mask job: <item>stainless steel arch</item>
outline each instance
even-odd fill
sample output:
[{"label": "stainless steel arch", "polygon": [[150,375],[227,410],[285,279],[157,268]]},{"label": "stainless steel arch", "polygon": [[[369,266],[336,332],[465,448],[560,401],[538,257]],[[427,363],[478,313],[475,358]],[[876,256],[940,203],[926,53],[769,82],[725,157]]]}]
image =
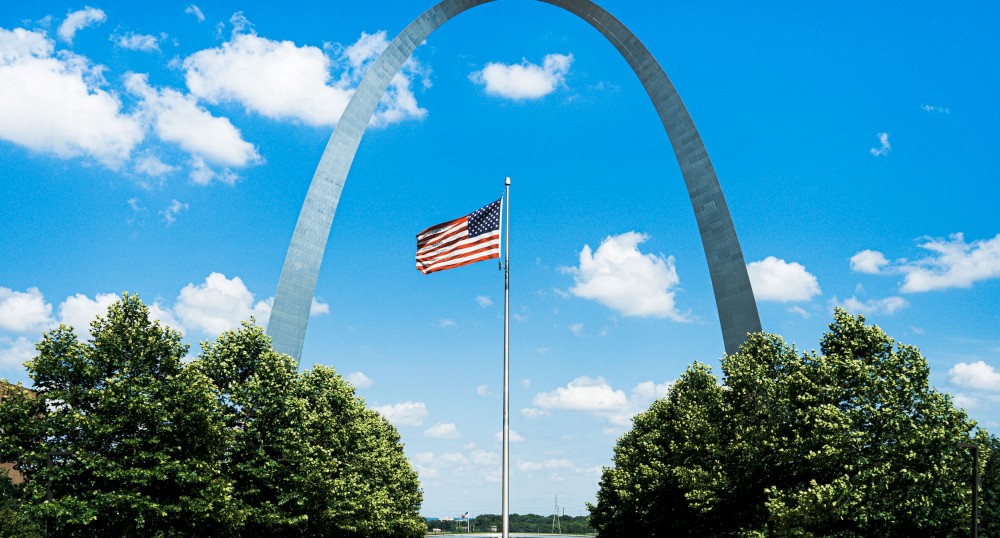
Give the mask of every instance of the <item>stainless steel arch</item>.
[{"label": "stainless steel arch", "polygon": [[[277,351],[288,354],[299,360],[319,270],[342,189],[361,139],[377,105],[392,79],[419,44],[441,25],[462,12],[495,0],[444,0],[418,17],[397,36],[368,71],[349,103],[325,149],[311,183],[296,225],[279,281],[267,330]],[[563,8],[588,22],[611,42],[634,70],[651,99],[671,142],[683,175],[696,217],[712,280],[726,353],[735,353],[748,333],[762,330],[744,260],[732,220],[714,169],[695,126],[674,87],[656,60],[634,34],[609,13],[589,0],[538,0]]]}]

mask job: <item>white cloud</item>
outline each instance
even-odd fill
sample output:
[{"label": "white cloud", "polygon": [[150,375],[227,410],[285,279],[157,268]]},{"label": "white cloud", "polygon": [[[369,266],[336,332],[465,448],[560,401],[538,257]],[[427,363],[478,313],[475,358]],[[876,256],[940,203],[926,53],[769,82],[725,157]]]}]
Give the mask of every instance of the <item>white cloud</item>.
[{"label": "white cloud", "polygon": [[881,132],[876,135],[880,143],[880,147],[876,148],[874,147],[870,148],[870,153],[874,156],[885,156],[892,149],[891,145],[889,141],[889,133]]},{"label": "white cloud", "polygon": [[487,396],[491,394],[489,388],[488,384],[482,384],[476,387],[476,394],[483,397]]},{"label": "white cloud", "polygon": [[51,313],[52,309],[51,305],[45,302],[43,294],[36,288],[30,288],[24,292],[15,291],[5,287],[0,287],[0,329],[17,333],[39,333],[49,328],[52,324]]},{"label": "white cloud", "polygon": [[976,408],[979,404],[979,400],[975,397],[960,393],[955,393],[957,394],[952,395],[952,399],[955,405],[956,406],[967,410]]},{"label": "white cloud", "polygon": [[98,294],[92,299],[81,293],[67,298],[59,305],[59,312],[60,322],[73,327],[78,337],[84,337],[90,333],[90,324],[99,316],[106,317],[108,308],[119,299],[119,296],[113,293]]},{"label": "white cloud", "polygon": [[162,162],[157,156],[150,154],[145,154],[135,158],[133,166],[134,171],[140,174],[152,177],[160,177],[171,173],[175,171],[176,167]]},{"label": "white cloud", "polygon": [[501,463],[501,459],[498,453],[482,450],[475,450],[470,453],[472,462],[476,465],[485,466],[492,466]]},{"label": "white cloud", "polygon": [[1000,277],[1000,234],[991,239],[966,243],[962,233],[951,234],[948,239],[931,239],[919,246],[933,253],[932,256],[899,265],[898,270],[905,275],[901,291],[906,292],[922,292],[956,287],[967,288],[976,282]]},{"label": "white cloud", "polygon": [[545,409],[556,409],[580,411],[600,412],[617,411],[624,409],[627,405],[628,401],[626,394],[621,390],[615,390],[601,376],[595,379],[586,376],[582,376],[570,382],[566,387],[560,387],[551,392],[538,393],[533,399],[532,404],[537,407]]},{"label": "white cloud", "polygon": [[756,300],[765,301],[788,302],[795,301],[807,301],[821,293],[817,278],[806,270],[804,266],[796,262],[788,262],[773,256],[769,256],[763,260],[748,264],[747,269]]},{"label": "white cloud", "polygon": [[159,50],[159,40],[156,36],[143,34],[138,34],[134,32],[130,32],[120,35],[112,35],[111,39],[118,47],[131,50],[135,50],[145,52],[150,52]]},{"label": "white cloud", "polygon": [[688,316],[676,310],[674,296],[679,280],[673,258],[641,253],[637,247],[648,239],[648,235],[632,232],[605,238],[595,253],[586,244],[579,256],[579,267],[563,269],[574,275],[575,286],[569,291],[578,297],[594,300],[627,316],[641,316],[664,317],[677,321],[688,321]]},{"label": "white cloud", "polygon": [[910,305],[903,297],[894,296],[881,299],[871,299],[863,301],[855,296],[852,296],[841,301],[836,296],[831,300],[831,304],[835,306],[839,306],[851,313],[860,314],[892,314],[901,309]]},{"label": "white cloud", "polygon": [[868,274],[879,274],[883,267],[889,265],[889,262],[881,252],[870,250],[864,250],[857,253],[850,258],[850,266],[853,271]]},{"label": "white cloud", "polygon": [[361,371],[349,373],[346,378],[351,384],[360,389],[364,389],[369,388],[374,385],[374,381]]},{"label": "white cloud", "polygon": [[[192,94],[211,103],[237,102],[250,111],[278,120],[297,120],[310,125],[331,126],[337,123],[364,72],[389,44],[384,31],[373,34],[363,33],[357,43],[343,48],[335,63],[322,49],[311,46],[298,46],[290,41],[276,41],[258,36],[242,15],[238,14],[233,17],[234,31],[230,40],[217,47],[196,52],[183,61],[187,86]],[[411,58],[393,79],[372,120],[373,125],[382,126],[408,119],[425,117],[427,111],[419,107],[411,89],[412,77],[425,72],[418,62]],[[332,75],[335,70],[340,71],[338,78]]]},{"label": "white cloud", "polygon": [[441,319],[436,325],[437,327],[442,328],[453,328],[457,326],[456,322],[452,320],[448,319]]},{"label": "white cloud", "polygon": [[195,16],[199,22],[205,22],[205,16],[200,8],[196,4],[191,4],[185,9],[184,13],[191,14]]},{"label": "white cloud", "polygon": [[314,297],[311,304],[310,311],[310,316],[314,317],[319,315],[326,314],[330,313],[330,308],[329,304],[321,302]]},{"label": "white cloud", "polygon": [[60,38],[71,44],[77,31],[84,28],[104,22],[107,18],[104,11],[88,6],[81,10],[70,12],[57,31]]},{"label": "white cloud", "polygon": [[[560,387],[550,392],[538,393],[531,402],[536,408],[588,412],[603,418],[614,427],[606,431],[611,432],[628,426],[629,422],[634,415],[646,409],[655,399],[665,397],[671,386],[671,382],[659,383],[648,381],[637,384],[628,396],[622,389],[613,389],[603,377],[593,378],[582,376],[570,382],[566,387]],[[540,416],[543,410],[522,408],[522,414],[530,418]]]},{"label": "white cloud", "polygon": [[31,340],[26,337],[19,337],[15,340],[12,340],[8,337],[0,336],[0,371],[14,371],[23,369],[23,363],[36,355],[35,345]]},{"label": "white cloud", "polygon": [[811,316],[811,314],[803,308],[799,306],[793,306],[786,310],[790,313],[796,314],[804,319],[809,319]]},{"label": "white cloud", "polygon": [[425,430],[424,435],[427,437],[452,439],[459,438],[460,434],[455,423],[438,423]]},{"label": "white cloud", "polygon": [[[515,443],[524,441],[524,438],[514,430],[509,430],[510,442]],[[502,442],[503,435],[503,431],[499,431],[494,434],[494,439],[499,442]]]},{"label": "white cloud", "polygon": [[372,409],[380,413],[389,421],[397,426],[420,426],[428,415],[428,411],[424,402],[405,401],[400,403],[375,406]]},{"label": "white cloud", "polygon": [[147,75],[131,74],[126,78],[126,89],[141,99],[141,111],[149,120],[159,138],[164,141],[176,144],[186,151],[219,165],[241,167],[262,161],[254,145],[244,140],[239,130],[226,118],[214,116],[202,107],[191,97],[169,88],[155,89],[148,84]]},{"label": "white cloud", "polygon": [[24,367],[23,363],[35,356],[35,350],[34,343],[26,337],[19,337],[16,341],[4,336],[0,336],[0,377],[5,377],[2,372],[9,372],[24,373]]},{"label": "white cloud", "polygon": [[484,85],[488,94],[517,100],[541,98],[553,92],[565,83],[565,77],[573,60],[573,55],[549,54],[543,58],[542,65],[532,64],[525,59],[519,64],[508,65],[493,62],[489,63],[482,69],[472,73],[469,77],[474,83]]},{"label": "white cloud", "polygon": [[159,213],[165,220],[168,226],[174,223],[179,213],[185,211],[189,208],[188,204],[177,201],[175,198],[166,208]]},{"label": "white cloud", "polygon": [[952,367],[948,373],[950,381],[956,385],[969,388],[996,391],[1000,391],[1000,374],[993,366],[986,364],[983,360],[971,363],[959,363]]},{"label": "white cloud", "polygon": [[569,330],[576,336],[584,336],[584,325],[581,323],[575,323],[568,326]]},{"label": "white cloud", "polygon": [[921,104],[920,107],[923,110],[931,113],[950,114],[950,109],[947,107],[938,106],[925,104]]},{"label": "white cloud", "polygon": [[519,460],[516,465],[518,470],[524,473],[535,473],[545,471],[552,473],[551,477],[557,479],[559,474],[567,472],[593,476],[600,476],[601,466],[584,466],[576,464],[570,460],[565,458],[552,458],[540,461],[524,460]]},{"label": "white cloud", "polygon": [[157,301],[149,306],[149,314],[151,320],[158,321],[163,325],[167,326],[184,334],[184,326],[178,321],[170,310],[164,307]]},{"label": "white cloud", "polygon": [[547,411],[535,408],[523,408],[519,411],[525,418],[532,419],[551,415]]},{"label": "white cloud", "polygon": [[265,325],[270,313],[271,307],[267,300],[254,302],[254,296],[238,276],[228,279],[224,274],[212,272],[203,283],[198,285],[189,284],[181,290],[174,308],[175,313],[186,328],[193,328],[213,336],[239,326],[240,322],[255,317],[258,324]]},{"label": "white cloud", "polygon": [[143,130],[137,119],[121,113],[121,104],[117,97],[101,88],[103,67],[91,65],[87,58],[64,51],[54,57],[54,44],[44,33],[28,31],[21,28],[10,30],[0,28],[0,137],[38,152],[53,154],[62,158],[88,156],[110,169],[118,170],[129,157],[132,150],[143,138]]},{"label": "white cloud", "polygon": [[478,295],[475,299],[478,304],[482,307],[487,307],[493,304],[492,300],[488,297],[483,295]]}]

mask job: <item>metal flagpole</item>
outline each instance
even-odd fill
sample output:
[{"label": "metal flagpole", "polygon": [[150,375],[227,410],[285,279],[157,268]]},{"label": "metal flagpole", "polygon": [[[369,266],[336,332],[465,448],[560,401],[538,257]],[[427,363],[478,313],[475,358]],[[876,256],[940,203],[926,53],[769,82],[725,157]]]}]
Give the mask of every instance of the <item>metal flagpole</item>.
[{"label": "metal flagpole", "polygon": [[503,431],[502,511],[502,538],[509,538],[509,250],[510,236],[509,213],[510,207],[509,200],[510,180],[508,176],[505,180],[505,192],[506,218],[505,226],[506,242],[504,249],[504,346]]}]

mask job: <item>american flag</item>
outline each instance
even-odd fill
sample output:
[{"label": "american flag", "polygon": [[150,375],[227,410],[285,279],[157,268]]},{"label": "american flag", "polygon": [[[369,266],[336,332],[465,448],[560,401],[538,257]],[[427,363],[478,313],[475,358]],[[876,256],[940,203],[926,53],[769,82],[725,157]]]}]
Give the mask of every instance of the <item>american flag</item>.
[{"label": "american flag", "polygon": [[417,235],[416,268],[425,274],[470,264],[479,261],[500,257],[500,226],[502,203],[502,198],[465,216],[427,228]]}]

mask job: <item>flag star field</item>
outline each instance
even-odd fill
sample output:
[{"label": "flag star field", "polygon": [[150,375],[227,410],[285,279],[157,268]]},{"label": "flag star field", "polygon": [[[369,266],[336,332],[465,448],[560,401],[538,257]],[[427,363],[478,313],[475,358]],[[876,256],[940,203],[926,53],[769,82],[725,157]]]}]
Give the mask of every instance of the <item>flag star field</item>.
[{"label": "flag star field", "polygon": [[[503,274],[494,263],[476,263],[428,276],[414,270],[414,235],[491,202],[511,177],[510,234],[511,512],[551,514],[556,494],[567,515],[584,515],[619,435],[695,360],[718,369],[724,348],[708,270],[690,202],[667,136],[636,76],[612,46],[587,24],[553,5],[525,0],[497,0],[461,14],[428,37],[391,83],[361,142],[336,212],[314,297],[301,365],[330,364],[354,384],[359,395],[396,425],[424,489],[423,516],[500,513],[503,352]],[[125,291],[138,293],[158,320],[182,331],[194,357],[203,342],[249,318],[265,324],[296,219],[322,151],[361,78],[388,43],[433,1],[322,2],[241,0],[158,2],[41,0],[0,5],[0,377],[31,384],[23,365],[43,333],[65,322],[84,335],[90,321]],[[1000,6],[990,2],[842,4],[645,2],[602,0],[597,2],[629,27],[659,60],[697,126],[719,177],[741,244],[765,331],[779,334],[805,352],[816,348],[836,306],[862,315],[904,344],[916,345],[930,362],[930,381],[987,430],[1000,433],[1000,101]],[[498,203],[483,209],[484,230],[501,215]]]}]

